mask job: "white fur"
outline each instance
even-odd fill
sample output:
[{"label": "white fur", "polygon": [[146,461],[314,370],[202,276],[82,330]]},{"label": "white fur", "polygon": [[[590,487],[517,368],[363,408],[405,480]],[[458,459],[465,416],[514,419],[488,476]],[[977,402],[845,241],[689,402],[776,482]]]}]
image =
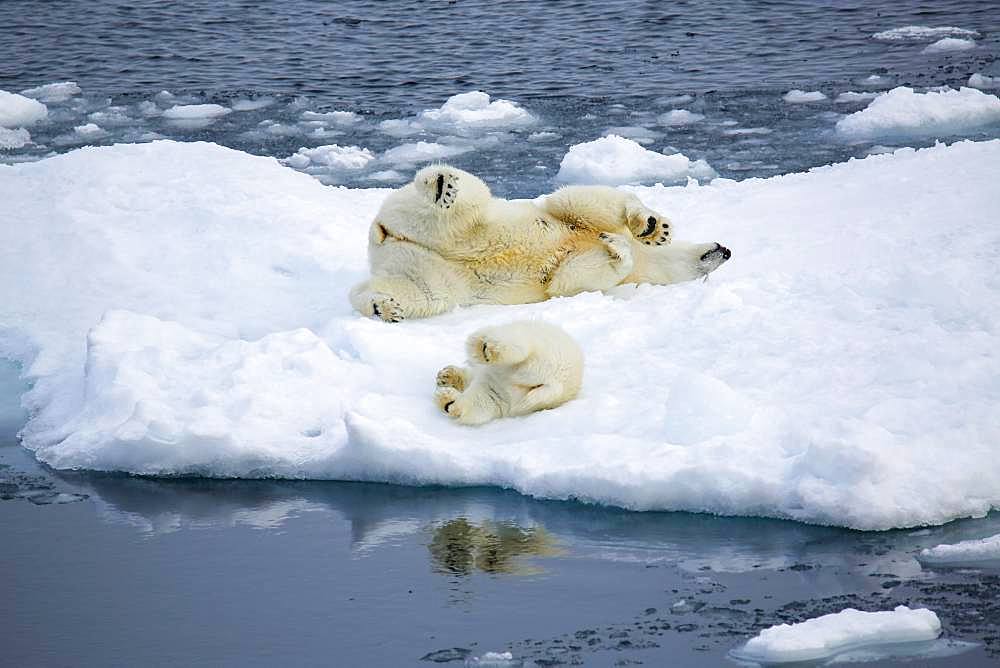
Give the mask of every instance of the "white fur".
[{"label": "white fur", "polygon": [[521,321],[484,328],[473,333],[466,342],[468,367],[447,366],[438,373],[435,399],[440,409],[462,424],[478,425],[499,417],[524,415],[540,410],[556,407],[576,397],[581,387],[583,370],[583,354],[574,340],[559,327],[539,321]]},{"label": "white fur", "polygon": [[351,289],[351,304],[362,313],[389,321],[436,315],[461,305],[530,303],[591,290],[603,290],[625,282],[673,283],[706,275],[726,259],[719,244],[670,243],[670,221],[645,207],[635,195],[604,186],[573,186],[559,190],[538,203],[494,198],[480,178],[444,164],[420,169],[413,181],[387,197],[371,226],[369,238],[370,279]]}]

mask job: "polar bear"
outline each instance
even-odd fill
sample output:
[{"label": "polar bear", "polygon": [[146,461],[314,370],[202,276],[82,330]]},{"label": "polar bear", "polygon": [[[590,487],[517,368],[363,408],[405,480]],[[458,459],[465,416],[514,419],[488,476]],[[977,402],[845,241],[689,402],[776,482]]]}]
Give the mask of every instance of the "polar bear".
[{"label": "polar bear", "polygon": [[557,326],[538,321],[519,321],[503,325],[483,328],[475,332],[467,339],[466,348],[469,367],[447,366],[437,374],[436,403],[441,410],[462,424],[478,425],[499,417],[524,415],[537,411],[556,407],[576,397],[582,384],[583,368],[583,354],[576,342],[563,330]]},{"label": "polar bear", "polygon": [[605,290],[622,283],[670,284],[707,275],[730,257],[730,251],[717,243],[696,244],[673,241],[669,220],[644,206],[636,195],[605,186],[568,186],[539,201],[495,199],[485,183],[473,175],[447,165],[433,165],[419,170],[412,182],[388,195],[371,225],[369,235],[370,278],[350,290],[350,302],[360,313],[390,322],[436,315],[462,305],[531,303],[592,290]]}]

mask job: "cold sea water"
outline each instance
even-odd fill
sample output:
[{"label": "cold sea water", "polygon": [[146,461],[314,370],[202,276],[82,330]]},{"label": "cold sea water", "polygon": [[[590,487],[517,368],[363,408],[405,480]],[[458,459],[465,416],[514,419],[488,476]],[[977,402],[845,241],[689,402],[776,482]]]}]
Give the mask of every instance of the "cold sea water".
[{"label": "cold sea water", "polygon": [[[671,513],[635,513],[571,502],[536,501],[504,490],[427,488],[332,482],[165,480],[48,470],[19,445],[18,368],[0,360],[0,666],[321,665],[349,666],[466,665],[493,665],[726,665],[730,651],[764,627],[845,609],[886,610],[898,605],[933,608],[943,621],[942,640],[852,657],[876,665],[987,666],[1000,661],[1000,572],[994,569],[929,570],[913,558],[921,548],[1000,532],[998,515],[920,530],[865,533],[772,520]],[[31,127],[31,143],[0,153],[0,162],[30,161],[86,145],[167,138],[210,141],[283,160],[303,148],[334,144],[368,150],[362,167],[314,163],[301,167],[326,183],[359,187],[399,185],[426,159],[444,159],[483,175],[500,195],[528,197],[550,189],[568,147],[611,133],[631,137],[653,150],[707,160],[723,178],[767,177],[886,150],[874,141],[847,142],[833,131],[835,120],[869,103],[837,99],[841,93],[964,85],[973,72],[1000,77],[1000,4],[993,2],[359,2],[52,2],[0,1],[0,89],[16,92],[53,82],[76,81],[82,92],[48,100],[49,120]],[[427,121],[452,95],[479,90],[528,113],[487,126]],[[928,39],[875,40],[874,33],[910,25],[949,26],[976,31],[975,49],[925,54]],[[162,112],[185,104],[217,104],[233,110],[217,118],[171,119]],[[795,105],[782,98],[791,89],[824,92],[825,100]],[[677,108],[705,117],[687,125],[665,125],[661,116]],[[963,137],[981,139],[1000,135],[988,128]]]}]

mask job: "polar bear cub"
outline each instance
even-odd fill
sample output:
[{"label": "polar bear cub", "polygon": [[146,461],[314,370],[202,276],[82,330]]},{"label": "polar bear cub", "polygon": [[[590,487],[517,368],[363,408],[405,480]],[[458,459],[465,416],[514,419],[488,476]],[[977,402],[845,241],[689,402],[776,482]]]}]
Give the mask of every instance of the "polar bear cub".
[{"label": "polar bear cub", "polygon": [[439,408],[461,424],[478,425],[499,417],[524,415],[537,411],[556,407],[576,397],[581,387],[583,371],[583,354],[577,343],[560,327],[538,321],[519,321],[502,325],[483,328],[475,332],[467,339],[466,346],[469,367],[447,366],[438,373],[435,399]]}]

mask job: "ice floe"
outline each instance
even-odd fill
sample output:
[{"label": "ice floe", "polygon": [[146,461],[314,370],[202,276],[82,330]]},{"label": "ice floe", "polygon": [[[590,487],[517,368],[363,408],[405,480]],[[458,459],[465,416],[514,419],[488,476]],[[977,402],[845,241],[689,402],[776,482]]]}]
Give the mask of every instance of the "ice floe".
[{"label": "ice floe", "polygon": [[423,110],[413,119],[399,119],[384,121],[378,125],[382,131],[393,136],[402,137],[429,131],[462,135],[468,135],[487,131],[508,130],[530,126],[536,122],[536,117],[515,102],[502,99],[491,100],[488,94],[477,91],[450,96],[440,108]]},{"label": "ice floe", "polygon": [[865,612],[850,608],[795,624],[781,624],[764,630],[732,654],[739,659],[767,664],[817,661],[832,658],[848,651],[882,645],[935,641],[941,632],[941,625],[936,613],[927,609],[911,609],[905,606],[897,606],[893,611]]},{"label": "ice floe", "polygon": [[611,185],[648,183],[660,183],[669,184],[683,182],[689,177],[700,179],[712,179],[716,174],[705,160],[693,161],[680,153],[668,155],[647,149],[631,139],[615,135],[608,136],[572,146],[562,159],[556,179],[564,183],[595,183]]},{"label": "ice floe", "polygon": [[49,113],[46,105],[29,97],[6,91],[0,89],[0,127],[9,128],[25,127],[30,126],[46,118]]},{"label": "ice floe", "polygon": [[943,544],[922,550],[917,557],[924,564],[963,566],[991,564],[1000,567],[1000,534],[981,539],[964,541],[954,544]]},{"label": "ice floe", "polygon": [[897,87],[877,97],[864,109],[849,115],[837,122],[836,127],[837,132],[848,139],[856,140],[884,137],[946,137],[972,132],[1000,123],[1000,98],[973,88],[962,87],[958,90],[934,91],[919,94],[909,87]]},{"label": "ice floe", "polygon": [[163,111],[162,115],[165,119],[172,120],[193,120],[214,119],[225,115],[231,112],[231,109],[218,104],[186,104],[182,105],[175,105]]},{"label": "ice floe", "polygon": [[64,102],[81,93],[81,88],[74,82],[60,82],[47,84],[20,91],[22,95],[32,98],[44,103],[59,103]]},{"label": "ice floe", "polygon": [[628,138],[640,144],[645,145],[651,144],[664,136],[662,132],[658,132],[649,128],[641,126],[616,126],[605,129],[604,136],[615,135]]},{"label": "ice floe", "polygon": [[782,99],[786,102],[795,104],[808,103],[826,100],[827,96],[820,91],[805,91],[797,89],[793,89],[784,94]]},{"label": "ice floe", "polygon": [[375,155],[367,149],[356,146],[342,146],[333,144],[310,148],[301,148],[294,154],[285,160],[287,164],[298,169],[304,169],[312,165],[330,167],[341,170],[358,170],[364,168],[375,159]]},{"label": "ice floe", "polygon": [[980,36],[977,31],[949,26],[939,27],[915,26],[911,25],[892,29],[872,34],[873,38],[880,41],[894,42],[907,41],[930,41],[948,37],[974,38]]},{"label": "ice floe", "polygon": [[993,77],[985,75],[981,73],[973,73],[968,80],[968,86],[980,89],[987,89],[1000,88],[1000,77]]},{"label": "ice floe", "polygon": [[0,126],[0,150],[9,150],[22,148],[31,142],[31,137],[29,131],[23,128],[18,128],[10,129]]},{"label": "ice floe", "polygon": [[238,112],[243,112],[254,111],[269,107],[276,103],[276,99],[269,97],[261,97],[259,98],[249,99],[245,98],[237,100],[231,104],[231,110]]},{"label": "ice floe", "polygon": [[696,113],[683,109],[676,109],[662,114],[657,117],[657,122],[661,125],[672,127],[689,125],[695,123],[704,119],[704,115]]},{"label": "ice floe", "polygon": [[930,44],[923,49],[921,53],[930,54],[964,51],[974,49],[976,46],[975,40],[950,37],[946,37]]},{"label": "ice floe", "polygon": [[880,93],[874,92],[860,92],[848,91],[839,94],[834,101],[837,103],[852,103],[869,101],[880,95]]},{"label": "ice floe", "polygon": [[[869,529],[937,524],[1000,507],[997,406],[1000,401],[1000,313],[982,305],[1000,302],[1000,285],[992,271],[998,244],[1000,140],[895,152],[781,177],[633,189],[647,205],[673,218],[678,238],[723,241],[735,256],[707,282],[620,288],[532,305],[473,307],[425,320],[388,325],[352,313],[344,294],[365,273],[368,226],[388,191],[328,187],[275,161],[204,143],[163,142],[82,149],[33,163],[0,167],[0,198],[30,224],[0,227],[0,354],[21,363],[31,388],[22,399],[31,416],[21,438],[39,459],[56,467],[186,475],[370,480],[412,484],[497,485],[544,498],[571,498],[641,510],[678,510],[775,517]],[[559,322],[580,342],[588,359],[582,396],[560,408],[473,429],[457,426],[437,411],[430,399],[435,371],[452,362],[473,328],[522,318]]]},{"label": "ice floe", "polygon": [[473,145],[448,145],[435,142],[418,141],[413,143],[406,143],[387,150],[381,156],[382,160],[397,166],[409,166],[425,162],[450,158],[473,150]]},{"label": "ice floe", "polygon": [[89,123],[74,127],[74,132],[81,137],[89,140],[102,138],[108,136],[109,133],[96,124],[92,123]]}]

